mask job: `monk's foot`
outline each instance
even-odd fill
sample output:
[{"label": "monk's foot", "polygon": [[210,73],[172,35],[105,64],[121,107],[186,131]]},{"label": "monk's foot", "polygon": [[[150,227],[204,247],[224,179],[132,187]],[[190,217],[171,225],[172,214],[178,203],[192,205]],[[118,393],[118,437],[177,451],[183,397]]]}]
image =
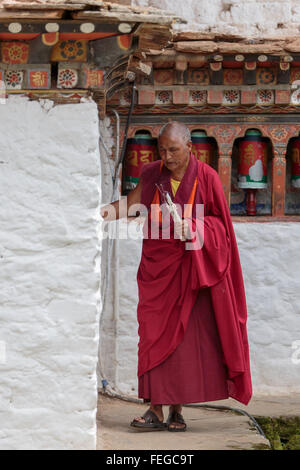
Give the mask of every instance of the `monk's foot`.
[{"label": "monk's foot", "polygon": [[181,413],[182,409],[182,405],[178,404],[179,405],[171,405],[169,408],[169,415],[167,423],[168,425],[168,430],[171,431],[185,431],[186,429],[186,424]]},{"label": "monk's foot", "polygon": [[[160,422],[163,422],[164,416],[163,417],[162,405],[151,405],[149,409],[150,410],[155,414]],[[145,423],[145,419],[142,417],[141,416],[134,418],[134,421],[139,421],[137,422]]]}]

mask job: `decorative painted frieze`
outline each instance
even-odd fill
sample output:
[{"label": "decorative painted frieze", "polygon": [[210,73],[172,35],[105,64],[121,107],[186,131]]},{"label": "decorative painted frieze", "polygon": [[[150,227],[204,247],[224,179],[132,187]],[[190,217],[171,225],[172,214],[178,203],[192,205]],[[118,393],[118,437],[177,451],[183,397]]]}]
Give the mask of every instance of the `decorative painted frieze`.
[{"label": "decorative painted frieze", "polygon": [[86,62],[87,58],[87,40],[78,40],[73,39],[69,40],[58,41],[54,46],[51,53],[51,61],[67,61]]},{"label": "decorative painted frieze", "polygon": [[55,31],[56,32],[50,32],[42,34],[41,33],[41,37],[42,43],[46,45],[47,46],[54,46],[59,40],[59,33]]},{"label": "decorative painted frieze", "polygon": [[84,65],[82,69],[82,86],[85,88],[103,88],[104,78],[104,70],[94,69],[86,65]]},{"label": "decorative painted frieze", "polygon": [[208,85],[209,83],[209,73],[207,69],[203,68],[195,69],[192,68],[188,70],[187,75],[187,83],[189,84],[204,85]]},{"label": "decorative painted frieze", "polygon": [[224,85],[242,85],[243,83],[243,70],[238,68],[234,68],[232,69],[224,69],[223,73],[224,81]]},{"label": "decorative painted frieze", "polygon": [[261,89],[257,91],[257,104],[261,105],[266,106],[274,104],[274,91],[269,89]]},{"label": "decorative painted frieze", "polygon": [[238,105],[240,102],[240,94],[239,90],[233,89],[229,90],[224,90],[223,93],[222,105],[233,106]]},{"label": "decorative painted frieze", "polygon": [[193,106],[204,106],[207,102],[207,91],[205,90],[190,90],[189,95],[189,104]]},{"label": "decorative painted frieze", "polygon": [[73,67],[72,64],[68,64],[64,65],[63,64],[59,64],[58,70],[57,81],[57,88],[74,88],[78,86],[79,78],[79,71],[78,67]]},{"label": "decorative painted frieze", "polygon": [[[193,107],[215,106],[230,107],[239,107],[239,113],[241,109],[240,106],[248,106],[252,107],[256,105],[260,107],[277,105],[286,107],[287,105],[300,106],[300,94],[298,90],[293,91],[288,89],[265,88],[249,87],[249,89],[242,89],[238,87],[229,88],[228,86],[220,87],[204,87],[203,89],[192,86],[174,86],[166,90],[157,90],[149,86],[139,90],[139,96],[137,104],[154,106],[158,109],[167,105],[172,105],[175,111],[177,105],[185,105]],[[119,105],[126,106],[126,102],[119,94]]]},{"label": "decorative painted frieze", "polygon": [[26,87],[29,89],[49,89],[51,86],[51,67],[50,65],[46,65],[44,66],[36,66],[35,68],[29,69],[26,72]]},{"label": "decorative painted frieze", "polygon": [[155,103],[159,105],[167,105],[172,104],[172,91],[166,90],[160,90],[162,91],[157,91],[155,97]]},{"label": "decorative painted frieze", "polygon": [[25,71],[19,70],[7,70],[4,72],[4,76],[5,86],[7,90],[18,90],[23,88],[24,72]]},{"label": "decorative painted frieze", "polygon": [[263,68],[257,68],[256,71],[256,84],[259,85],[272,85],[276,84],[276,69],[271,67]]},{"label": "decorative painted frieze", "polygon": [[29,44],[21,42],[13,41],[1,41],[1,62],[7,64],[26,64],[28,61],[29,48]]}]

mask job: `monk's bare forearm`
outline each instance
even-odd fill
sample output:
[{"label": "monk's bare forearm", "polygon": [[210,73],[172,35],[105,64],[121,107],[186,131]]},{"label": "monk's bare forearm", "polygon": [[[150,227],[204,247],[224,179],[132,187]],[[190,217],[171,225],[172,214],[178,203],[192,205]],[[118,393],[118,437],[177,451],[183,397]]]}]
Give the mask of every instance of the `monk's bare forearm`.
[{"label": "monk's bare forearm", "polygon": [[101,215],[105,221],[110,221],[120,219],[120,218],[127,217],[128,210],[127,203],[127,199],[126,197],[106,205],[101,208]]},{"label": "monk's bare forearm", "polygon": [[138,215],[134,209],[140,204],[141,194],[141,183],[139,183],[136,188],[129,193],[127,197],[124,197],[119,200],[106,205],[101,208],[101,215],[105,221],[110,221],[122,218],[129,216],[134,216]]}]

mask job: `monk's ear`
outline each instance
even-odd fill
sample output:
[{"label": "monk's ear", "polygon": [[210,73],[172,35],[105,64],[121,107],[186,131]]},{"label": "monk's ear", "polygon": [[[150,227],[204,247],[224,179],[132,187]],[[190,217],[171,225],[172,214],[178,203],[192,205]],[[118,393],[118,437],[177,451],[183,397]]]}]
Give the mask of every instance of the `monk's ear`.
[{"label": "monk's ear", "polygon": [[190,152],[192,151],[192,143],[193,145],[192,141],[188,141],[187,144],[187,146]]}]

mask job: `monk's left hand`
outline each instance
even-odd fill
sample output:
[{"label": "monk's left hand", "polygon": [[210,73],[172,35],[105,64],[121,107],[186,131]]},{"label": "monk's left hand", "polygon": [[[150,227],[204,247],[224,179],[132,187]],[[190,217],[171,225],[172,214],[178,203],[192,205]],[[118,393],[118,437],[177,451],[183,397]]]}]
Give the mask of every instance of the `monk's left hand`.
[{"label": "monk's left hand", "polygon": [[179,222],[174,223],[174,230],[179,238],[183,238],[184,239],[183,241],[187,240],[192,238],[190,233],[189,226],[186,220],[183,219]]}]

